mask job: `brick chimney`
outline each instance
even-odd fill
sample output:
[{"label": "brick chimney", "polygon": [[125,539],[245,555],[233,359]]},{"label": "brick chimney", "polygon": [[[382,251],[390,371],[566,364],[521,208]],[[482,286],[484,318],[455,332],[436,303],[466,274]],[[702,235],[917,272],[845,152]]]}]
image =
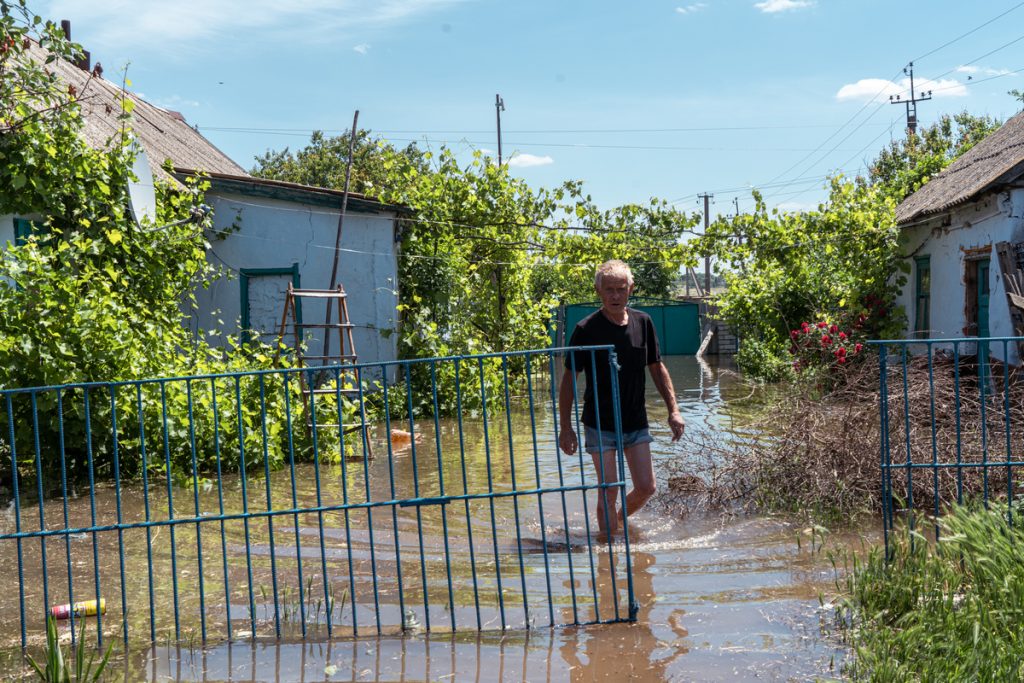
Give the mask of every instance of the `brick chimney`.
[{"label": "brick chimney", "polygon": [[[91,69],[91,55],[89,51],[83,50],[83,57],[75,63],[76,66],[88,73]],[[71,21],[66,19],[61,21],[61,28],[67,41],[71,42]]]}]

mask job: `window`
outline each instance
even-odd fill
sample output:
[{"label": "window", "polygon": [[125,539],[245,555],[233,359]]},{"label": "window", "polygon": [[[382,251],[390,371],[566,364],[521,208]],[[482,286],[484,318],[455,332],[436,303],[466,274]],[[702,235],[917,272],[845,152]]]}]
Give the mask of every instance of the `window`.
[{"label": "window", "polygon": [[14,218],[15,245],[19,246],[25,243],[33,231],[33,223],[27,219],[19,218]]},{"label": "window", "polygon": [[[295,288],[300,288],[299,266],[297,262],[288,268],[275,268],[241,269],[240,274],[241,312],[241,337],[243,342],[258,340],[268,343],[274,343],[279,335],[287,288],[289,283]],[[300,303],[296,302],[296,321],[300,326],[302,322],[302,314]]]},{"label": "window", "polygon": [[930,256],[923,256],[915,259],[916,268],[915,289],[915,318],[914,333],[919,338],[924,338],[928,336],[930,329],[930,282],[931,278],[930,265]]}]

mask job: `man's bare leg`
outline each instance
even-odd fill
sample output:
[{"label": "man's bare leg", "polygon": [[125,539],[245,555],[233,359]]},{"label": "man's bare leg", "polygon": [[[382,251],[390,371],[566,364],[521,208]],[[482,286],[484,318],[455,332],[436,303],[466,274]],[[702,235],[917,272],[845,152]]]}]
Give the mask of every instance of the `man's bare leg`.
[{"label": "man's bare leg", "polygon": [[651,452],[649,443],[641,443],[625,449],[625,457],[633,486],[626,496],[627,517],[640,510],[650,499],[656,491],[656,485]]},{"label": "man's bare leg", "polygon": [[[609,538],[609,533],[613,536],[618,530],[619,516],[617,508],[617,503],[620,496],[620,490],[617,486],[599,490],[597,498],[596,513],[600,539],[605,540]],[[591,453],[599,483],[611,483],[619,481],[615,450],[607,450],[600,454]]]},{"label": "man's bare leg", "polygon": [[[642,443],[625,449],[625,457],[633,486],[626,496],[626,516],[632,515],[643,507],[655,493],[656,486],[649,443]],[[621,494],[618,487],[603,489],[598,499],[596,512],[599,530],[603,538],[607,538],[607,525],[611,524],[611,535],[616,534],[622,516],[616,507]],[[600,455],[592,454],[596,471],[601,483],[618,482],[617,451],[607,450]]]}]

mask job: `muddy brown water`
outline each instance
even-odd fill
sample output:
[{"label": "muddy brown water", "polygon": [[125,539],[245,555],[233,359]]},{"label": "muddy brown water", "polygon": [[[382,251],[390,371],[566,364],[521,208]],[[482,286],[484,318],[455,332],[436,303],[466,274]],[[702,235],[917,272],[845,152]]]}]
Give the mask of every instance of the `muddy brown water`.
[{"label": "muddy brown water", "polygon": [[[532,505],[502,500],[493,511],[485,500],[456,505],[376,510],[372,526],[366,514],[351,513],[348,534],[340,511],[323,514],[328,550],[321,555],[318,515],[278,518],[270,534],[265,520],[227,523],[222,547],[216,524],[204,524],[201,543],[190,526],[176,528],[174,565],[169,563],[169,528],[151,531],[156,645],[144,645],[150,630],[146,535],[140,530],[126,531],[121,541],[128,559],[125,586],[131,649],[112,664],[115,677],[130,680],[275,681],[378,681],[813,680],[838,676],[844,650],[826,631],[830,613],[818,600],[834,591],[834,571],[826,554],[812,548],[799,523],[776,518],[699,513],[667,514],[663,505],[652,505],[630,519],[632,584],[639,609],[636,622],[574,626],[574,622],[627,615],[624,547],[587,543],[590,520],[579,495],[548,494]],[[727,366],[706,365],[689,356],[666,359],[689,430],[731,430],[736,400],[748,393]],[[88,536],[69,540],[77,599],[93,598],[93,556],[99,557],[108,609],[103,630],[121,643],[119,539],[107,532],[96,547]],[[450,484],[462,477],[458,461],[445,456],[440,467],[427,467],[435,448],[427,433],[415,471],[407,454],[392,458],[397,497],[415,496],[414,471],[420,496],[436,491],[441,476]],[[7,581],[0,595],[0,666],[10,678],[22,675],[18,584]],[[580,461],[526,450],[510,459],[521,475],[548,480],[560,466],[566,482],[580,476]],[[538,401],[531,416],[519,408],[510,419],[512,440],[544,442],[553,438],[551,403]],[[648,387],[656,469],[663,474],[670,459],[685,457],[685,444],[670,443],[658,394]],[[346,466],[349,491],[390,486],[389,459],[378,457],[365,471],[359,462]],[[427,592],[407,591],[404,618],[387,577],[399,563],[405,573],[431,582]],[[42,605],[37,543],[25,543],[26,603]],[[65,543],[54,539],[47,546],[51,593],[67,582]],[[318,581],[321,557],[355,567],[351,583],[343,576],[328,593]],[[316,504],[312,465],[297,467],[295,499],[299,506]],[[125,521],[144,519],[142,487],[125,486],[121,502]],[[291,477],[275,471],[270,496],[280,505],[292,502]],[[70,502],[71,526],[85,526],[91,517],[87,496]],[[250,584],[244,561],[230,565],[224,585],[220,556],[245,557],[247,532],[254,575]],[[15,578],[18,562],[8,541],[0,558],[0,576]],[[480,449],[468,449],[468,476],[487,478]],[[97,496],[98,519],[110,519],[117,501],[106,489]],[[249,482],[251,510],[266,505],[261,479]],[[203,556],[205,623],[199,621],[197,570]],[[175,514],[190,515],[191,491],[175,491]],[[350,592],[356,593],[361,637],[352,638]],[[326,602],[336,604],[334,638],[326,637]],[[38,651],[43,631],[30,621],[29,651]],[[216,491],[202,492],[200,510],[217,509]],[[276,600],[268,556],[271,541],[278,566]],[[61,520],[61,502],[47,503],[46,519]],[[178,638],[174,639],[174,577],[178,577]],[[507,435],[490,434],[492,452],[507,445]],[[249,604],[255,606],[256,641],[250,642]],[[304,557],[305,577],[301,584],[293,569],[298,556]],[[466,443],[484,441],[467,420]],[[237,498],[239,481],[225,484],[226,500]],[[860,541],[860,533],[832,541],[833,547]],[[445,595],[444,573],[456,577],[455,589]],[[337,482],[338,468],[323,468],[323,479]],[[228,606],[234,642],[225,642]],[[424,528],[424,551],[418,551],[417,528]],[[372,591],[378,590],[382,606],[376,615]],[[441,433],[454,432],[455,423],[441,422]],[[9,512],[0,529],[14,531]],[[307,638],[300,637],[302,616],[308,623]],[[204,625],[209,637],[204,647],[199,633]],[[326,505],[338,496],[324,491]],[[504,580],[499,599],[495,579]],[[496,489],[505,478],[494,473]]]}]

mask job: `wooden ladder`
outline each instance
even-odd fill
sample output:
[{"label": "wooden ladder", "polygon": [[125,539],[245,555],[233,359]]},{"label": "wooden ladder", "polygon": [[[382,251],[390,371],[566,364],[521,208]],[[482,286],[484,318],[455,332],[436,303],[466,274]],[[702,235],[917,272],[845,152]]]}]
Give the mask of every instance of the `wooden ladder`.
[{"label": "wooden ladder", "polygon": [[[293,341],[292,346],[297,368],[307,369],[309,360],[319,361],[318,365],[325,368],[339,366],[341,370],[335,373],[320,372],[315,375],[305,371],[299,372],[303,398],[305,419],[308,430],[313,430],[311,403],[317,395],[338,395],[343,400],[351,400],[359,394],[357,383],[360,379],[354,368],[357,361],[353,335],[354,325],[350,322],[347,304],[347,295],[340,283],[333,289],[296,289],[290,282],[287,289],[278,342],[278,354],[284,345],[286,337],[290,335]],[[298,322],[299,302],[303,299],[323,299],[326,305],[325,320],[330,320],[334,311],[337,315],[337,322],[311,323]],[[316,429],[341,428],[343,433],[361,432],[366,448],[368,457],[372,457],[368,431],[370,426],[363,421],[350,424],[326,423],[316,422]],[[306,329],[323,329],[326,353],[319,355],[308,354],[304,348],[304,333]],[[322,387],[324,380],[332,376],[342,383],[350,377],[352,387]],[[332,332],[336,332],[338,336],[337,353],[330,353]]]}]

